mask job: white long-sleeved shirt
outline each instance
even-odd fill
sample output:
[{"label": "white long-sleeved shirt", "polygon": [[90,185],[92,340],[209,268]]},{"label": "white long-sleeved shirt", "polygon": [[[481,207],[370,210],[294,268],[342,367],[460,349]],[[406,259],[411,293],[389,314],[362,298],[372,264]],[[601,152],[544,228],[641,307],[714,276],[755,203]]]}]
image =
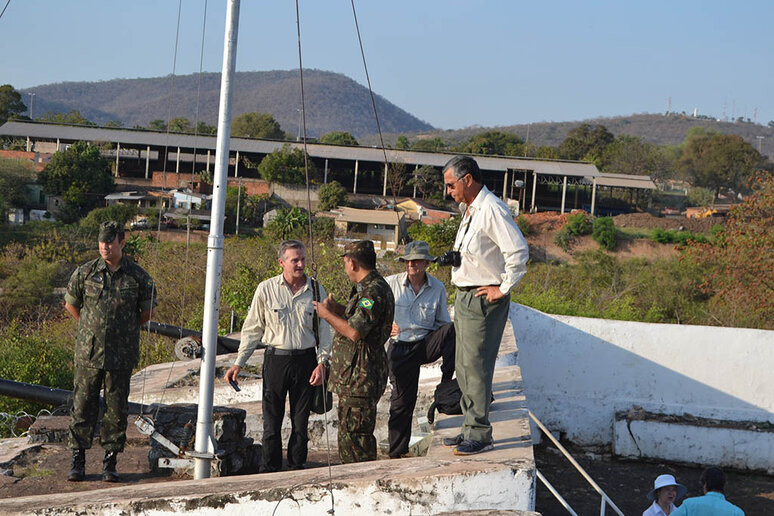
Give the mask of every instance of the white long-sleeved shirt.
[{"label": "white long-sleeved shirt", "polygon": [[456,236],[454,248],[462,254],[461,266],[452,268],[451,279],[453,285],[460,287],[499,285],[502,293],[507,296],[511,290],[525,274],[529,252],[528,245],[506,205],[484,186],[469,207],[468,206]]},{"label": "white long-sleeved shirt", "polygon": [[[313,329],[313,319],[314,311],[311,278],[307,278],[306,285],[294,294],[281,274],[261,282],[256,289],[248,314],[242,327],[240,343],[236,364],[243,367],[259,343],[279,349],[294,350],[301,350],[315,347],[315,339]],[[330,355],[331,345],[331,327],[325,320],[319,319],[319,328],[320,348],[317,353],[318,363],[328,359]],[[319,284],[320,299],[324,300],[327,296],[325,289]]]},{"label": "white long-sleeved shirt", "polygon": [[404,272],[385,278],[393,293],[395,300],[394,322],[401,330],[397,336],[398,340],[406,342],[414,342],[424,338],[427,334],[445,324],[451,322],[446,301],[446,289],[441,281],[427,274],[425,282],[416,294],[408,279],[408,273]]}]

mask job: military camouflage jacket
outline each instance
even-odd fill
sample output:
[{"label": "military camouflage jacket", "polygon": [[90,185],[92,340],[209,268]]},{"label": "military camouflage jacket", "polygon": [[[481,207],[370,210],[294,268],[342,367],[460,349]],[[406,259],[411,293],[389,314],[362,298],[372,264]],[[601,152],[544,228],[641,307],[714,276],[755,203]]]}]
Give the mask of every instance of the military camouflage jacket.
[{"label": "military camouflage jacket", "polygon": [[389,337],[394,315],[394,298],[390,288],[379,272],[373,271],[352,289],[345,311],[345,317],[349,325],[360,333],[361,339],[357,341],[352,341],[337,332],[333,340],[330,378],[332,391],[342,396],[376,399],[383,394],[387,381],[387,360],[384,344]]},{"label": "military camouflage jacket", "polygon": [[118,270],[111,272],[105,261],[100,257],[81,266],[73,273],[68,284],[65,302],[81,309],[75,352],[75,361],[78,365],[103,369],[131,369],[138,363],[139,354],[140,313],[157,305],[153,280],[143,268],[124,256]]}]

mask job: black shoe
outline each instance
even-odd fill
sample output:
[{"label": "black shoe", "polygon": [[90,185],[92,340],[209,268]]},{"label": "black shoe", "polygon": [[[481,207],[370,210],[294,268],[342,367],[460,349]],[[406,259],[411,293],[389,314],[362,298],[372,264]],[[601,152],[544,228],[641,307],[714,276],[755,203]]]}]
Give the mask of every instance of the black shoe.
[{"label": "black shoe", "polygon": [[288,470],[293,471],[297,470],[301,470],[305,469],[304,465],[302,464],[289,464],[288,466]]},{"label": "black shoe", "polygon": [[103,461],[102,480],[105,482],[111,482],[111,483],[119,481],[119,476],[116,469],[117,457],[119,452],[115,451],[106,451]]},{"label": "black shoe", "polygon": [[464,440],[463,434],[460,433],[454,437],[450,438],[444,438],[443,441],[443,445],[447,447],[455,447],[461,444]]},{"label": "black shoe", "polygon": [[480,441],[470,440],[465,440],[457,446],[453,451],[454,455],[472,455],[476,454],[493,449],[493,443],[491,442],[485,443]]},{"label": "black shoe", "polygon": [[68,481],[83,481],[85,476],[85,449],[72,449],[72,458],[71,469],[67,477]]}]

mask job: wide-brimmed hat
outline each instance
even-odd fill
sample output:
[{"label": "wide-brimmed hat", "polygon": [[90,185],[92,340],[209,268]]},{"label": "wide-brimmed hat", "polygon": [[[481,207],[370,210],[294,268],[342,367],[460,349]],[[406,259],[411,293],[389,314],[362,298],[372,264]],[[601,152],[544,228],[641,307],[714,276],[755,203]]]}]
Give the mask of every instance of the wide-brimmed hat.
[{"label": "wide-brimmed hat", "polygon": [[433,261],[435,257],[432,256],[429,251],[429,243],[422,241],[413,241],[405,245],[404,251],[404,255],[397,258],[398,261],[421,260]]},{"label": "wide-brimmed hat", "polygon": [[647,499],[650,501],[654,501],[658,490],[663,487],[671,486],[675,486],[677,489],[676,501],[680,499],[687,493],[687,488],[681,484],[677,483],[674,476],[669,474],[662,474],[657,477],[654,482],[654,487],[647,495]]}]

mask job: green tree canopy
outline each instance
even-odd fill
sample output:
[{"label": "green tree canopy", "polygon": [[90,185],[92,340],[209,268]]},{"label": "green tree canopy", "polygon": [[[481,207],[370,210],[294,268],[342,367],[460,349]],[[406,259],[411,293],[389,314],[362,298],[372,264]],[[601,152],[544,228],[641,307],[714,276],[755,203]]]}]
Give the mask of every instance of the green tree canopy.
[{"label": "green tree canopy", "polygon": [[268,113],[262,113],[248,112],[240,115],[233,119],[231,130],[232,136],[254,138],[277,139],[285,139],[286,135],[272,115]]},{"label": "green tree canopy", "polygon": [[423,199],[427,197],[434,192],[441,190],[442,176],[439,170],[434,167],[429,165],[425,165],[413,171],[411,179],[409,179],[408,184],[409,186],[416,187],[422,195]]},{"label": "green tree canopy", "polygon": [[637,137],[626,135],[620,135],[604,149],[602,156],[602,171],[608,173],[639,175],[648,175],[655,179],[662,179],[669,175],[672,165],[666,153],[659,147],[644,142]]},{"label": "green tree canopy", "polygon": [[319,142],[325,144],[341,145],[354,146],[360,145],[350,132],[340,131],[333,131],[324,134],[320,137]]},{"label": "green tree canopy", "polygon": [[[282,148],[271,153],[265,156],[257,168],[260,175],[264,180],[271,182],[291,184],[305,184],[304,152],[300,149],[293,147],[289,144],[285,144]],[[313,176],[316,170],[312,161],[307,156],[310,178]]]},{"label": "green tree canopy", "polygon": [[404,135],[399,135],[396,140],[395,147],[397,149],[408,149],[412,146],[411,145],[408,138]]},{"label": "green tree canopy", "polygon": [[169,132],[184,133],[194,133],[190,120],[184,117],[177,117],[170,120],[169,127]]},{"label": "green tree canopy", "polygon": [[413,143],[411,147],[412,150],[425,151],[433,152],[442,151],[446,149],[446,145],[440,137],[436,137],[431,139],[420,139]]},{"label": "green tree canopy", "polygon": [[13,208],[24,208],[27,204],[27,200],[25,195],[26,185],[36,181],[36,175],[32,165],[28,162],[23,162],[13,159],[0,158],[0,217],[2,217],[1,225],[7,221],[6,214],[8,209]]},{"label": "green tree canopy", "polygon": [[565,139],[559,146],[558,150],[561,158],[574,160],[587,159],[602,156],[606,147],[614,141],[615,137],[602,125],[597,125],[593,127],[585,123],[580,126],[570,131]]},{"label": "green tree canopy", "polygon": [[61,124],[78,125],[95,126],[97,125],[87,119],[77,110],[72,110],[67,113],[57,113],[49,111],[42,115],[38,120],[46,122]]},{"label": "green tree canopy", "polygon": [[167,130],[167,126],[166,122],[162,119],[153,119],[155,120],[151,120],[148,124],[148,129],[150,129],[156,131],[163,131],[165,132]]},{"label": "green tree canopy", "polygon": [[714,191],[716,197],[723,188],[729,188],[737,191],[744,187],[748,179],[756,169],[764,165],[765,160],[751,144],[745,141],[741,136],[725,134],[708,133],[696,135],[691,134],[687,139],[681,156],[678,162],[678,166],[689,179],[693,186],[699,186],[708,188]]},{"label": "green tree canopy", "polygon": [[468,154],[502,155],[503,156],[519,156],[524,154],[524,141],[517,135],[500,131],[488,131],[483,133],[475,135],[455,147],[455,151]]},{"label": "green tree canopy", "polygon": [[98,147],[79,141],[72,145],[63,152],[56,152],[38,177],[38,182],[44,187],[44,192],[50,195],[62,196],[63,200],[73,209],[73,216],[80,217],[102,202],[105,195],[115,190],[109,162],[101,155]]},{"label": "green tree canopy", "polygon": [[0,125],[4,124],[9,119],[13,118],[17,115],[26,111],[28,107],[21,101],[21,94],[13,88],[13,86],[9,84],[0,86]]},{"label": "green tree canopy", "polygon": [[319,187],[318,198],[320,203],[319,210],[326,211],[336,208],[338,206],[343,205],[346,199],[346,192],[342,185],[337,181],[334,180]]}]

